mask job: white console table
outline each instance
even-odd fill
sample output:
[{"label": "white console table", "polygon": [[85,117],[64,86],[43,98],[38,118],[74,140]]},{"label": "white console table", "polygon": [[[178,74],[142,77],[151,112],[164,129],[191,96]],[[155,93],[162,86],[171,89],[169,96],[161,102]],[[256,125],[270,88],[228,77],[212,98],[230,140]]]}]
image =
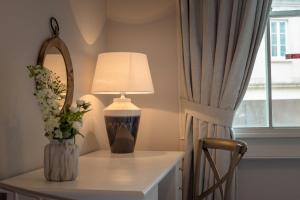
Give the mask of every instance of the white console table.
[{"label": "white console table", "polygon": [[3,183],[23,188],[74,199],[97,200],[181,200],[182,195],[181,186],[182,178],[181,167],[181,163],[183,156],[183,152],[147,151],[137,151],[132,154],[112,154],[108,151],[98,151],[80,157],[80,166],[79,175],[76,181],[70,182],[47,182],[44,177],[43,173],[43,169],[37,170],[2,181]]}]

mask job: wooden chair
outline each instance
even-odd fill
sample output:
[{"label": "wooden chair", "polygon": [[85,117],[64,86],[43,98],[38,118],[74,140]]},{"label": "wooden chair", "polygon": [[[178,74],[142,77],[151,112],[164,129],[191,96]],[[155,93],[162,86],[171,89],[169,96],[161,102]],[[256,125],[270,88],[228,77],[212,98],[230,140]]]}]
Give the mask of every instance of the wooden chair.
[{"label": "wooden chair", "polygon": [[[247,144],[241,141],[224,139],[214,138],[207,138],[199,140],[199,145],[197,150],[196,167],[195,175],[194,192],[194,200],[202,200],[206,198],[206,197],[214,192],[219,189],[221,196],[221,200],[229,200],[230,196],[230,190],[233,176],[235,168],[238,164],[247,150]],[[214,184],[204,191],[200,192],[199,184],[200,180],[200,163],[202,154],[202,150],[212,170],[215,179]],[[228,170],[221,178],[220,175],[209,151],[210,150],[223,150],[231,152],[231,158]],[[225,191],[223,188],[223,184],[225,184]]]}]

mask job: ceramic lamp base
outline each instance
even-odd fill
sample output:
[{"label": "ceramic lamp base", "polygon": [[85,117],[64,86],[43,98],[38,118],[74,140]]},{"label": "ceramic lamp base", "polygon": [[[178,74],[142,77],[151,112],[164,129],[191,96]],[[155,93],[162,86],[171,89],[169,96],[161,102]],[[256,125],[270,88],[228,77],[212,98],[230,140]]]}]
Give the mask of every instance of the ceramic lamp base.
[{"label": "ceramic lamp base", "polygon": [[137,137],[138,130],[139,124],[140,116],[139,116],[117,117],[105,116],[105,120],[107,132],[109,140],[111,151],[113,153],[130,153],[134,152],[135,145]]},{"label": "ceramic lamp base", "polygon": [[119,98],[115,98],[113,103],[104,109],[104,113],[107,132],[111,150],[112,153],[130,153],[134,152],[135,145],[137,137],[139,124],[140,119],[141,109],[131,103],[131,100],[123,95]]}]

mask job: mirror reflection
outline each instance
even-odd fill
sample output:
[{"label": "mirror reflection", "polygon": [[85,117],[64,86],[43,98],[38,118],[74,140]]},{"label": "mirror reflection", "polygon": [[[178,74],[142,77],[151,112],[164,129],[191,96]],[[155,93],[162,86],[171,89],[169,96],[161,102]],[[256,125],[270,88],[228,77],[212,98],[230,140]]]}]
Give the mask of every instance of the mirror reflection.
[{"label": "mirror reflection", "polygon": [[[43,64],[43,66],[54,72],[58,77],[59,75],[61,82],[67,86],[67,76],[66,67],[64,59],[62,55],[58,49],[54,47],[51,47],[46,53],[45,58]],[[60,103],[61,107],[63,107],[65,100],[66,99],[62,99]]]}]

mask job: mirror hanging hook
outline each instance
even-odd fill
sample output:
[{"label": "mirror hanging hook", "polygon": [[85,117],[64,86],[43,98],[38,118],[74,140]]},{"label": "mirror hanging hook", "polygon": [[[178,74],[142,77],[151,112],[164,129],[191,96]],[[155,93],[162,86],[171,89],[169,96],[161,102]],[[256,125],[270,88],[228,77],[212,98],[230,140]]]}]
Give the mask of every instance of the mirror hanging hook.
[{"label": "mirror hanging hook", "polygon": [[50,20],[50,24],[52,32],[53,37],[54,36],[58,36],[59,34],[59,25],[57,19],[55,17],[51,17]]}]

